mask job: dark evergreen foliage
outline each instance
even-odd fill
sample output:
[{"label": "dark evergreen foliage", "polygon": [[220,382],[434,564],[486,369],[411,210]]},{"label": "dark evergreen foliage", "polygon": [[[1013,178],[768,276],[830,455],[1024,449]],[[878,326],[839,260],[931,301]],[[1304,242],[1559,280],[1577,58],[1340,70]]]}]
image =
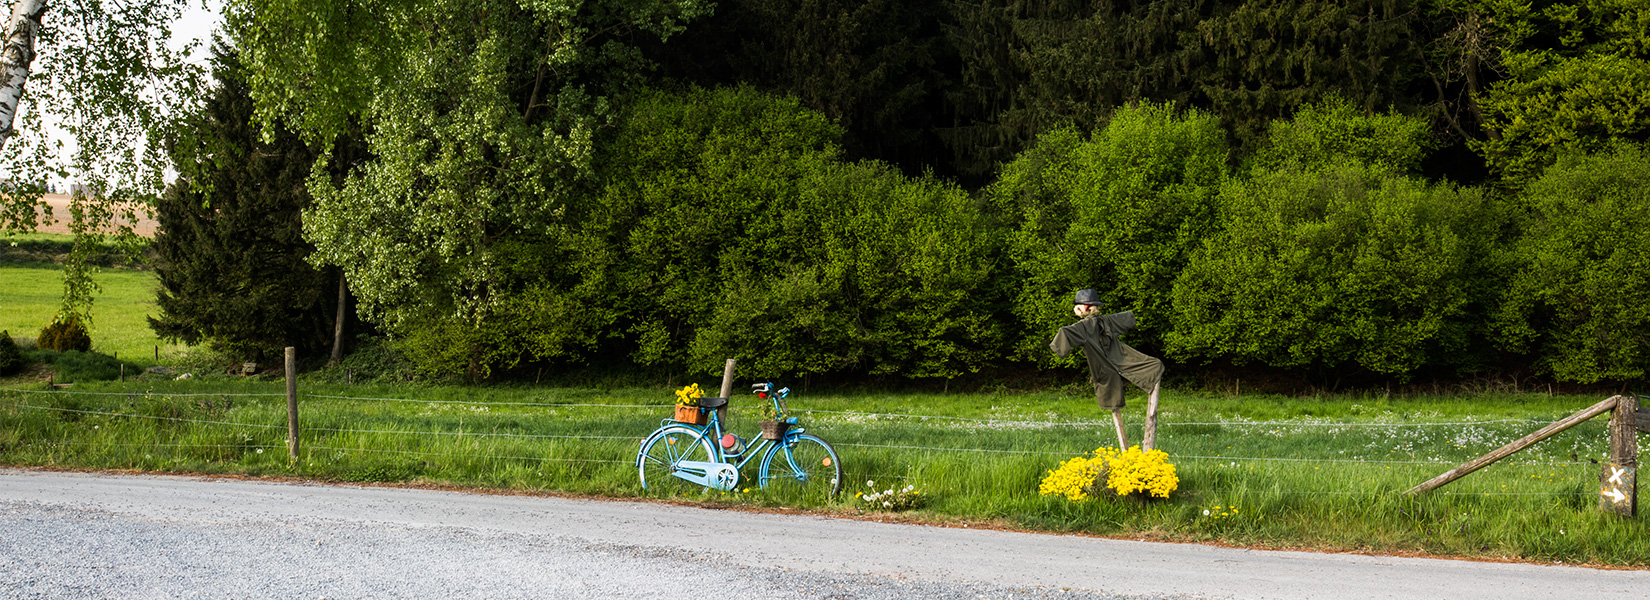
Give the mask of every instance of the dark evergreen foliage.
[{"label": "dark evergreen foliage", "polygon": [[303,240],[300,211],[310,202],[305,183],[316,155],[294,134],[278,130],[273,142],[260,142],[258,126],[252,124],[253,104],[233,50],[222,45],[214,46],[214,70],[217,86],[201,113],[192,120],[189,135],[176,141],[171,152],[179,177],[157,204],[158,233],[153,245],[161,288],[156,295],[161,314],[148,320],[160,336],[191,344],[208,343],[242,358],[274,357],[285,346],[294,346],[309,354],[328,346],[332,337],[338,273],[332,269],[316,269],[305,260],[313,248]]},{"label": "dark evergreen foliage", "polygon": [[20,348],[11,337],[9,331],[0,331],[0,376],[9,376],[22,370],[26,363]]},{"label": "dark evergreen foliage", "polygon": [[723,0],[714,15],[697,22],[654,54],[664,76],[708,86],[746,84],[777,95],[796,97],[802,105],[824,115],[843,128],[842,146],[850,156],[875,158],[895,163],[913,175],[931,167],[948,170],[947,150],[940,142],[936,130],[949,125],[944,96],[949,50],[941,28],[947,8],[938,0]]}]

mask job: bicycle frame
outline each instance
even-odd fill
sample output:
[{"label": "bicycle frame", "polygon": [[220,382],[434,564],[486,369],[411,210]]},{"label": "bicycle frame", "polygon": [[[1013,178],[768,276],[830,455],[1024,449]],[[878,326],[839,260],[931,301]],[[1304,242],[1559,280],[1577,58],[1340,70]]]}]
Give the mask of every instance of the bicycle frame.
[{"label": "bicycle frame", "polygon": [[[742,478],[741,472],[743,467],[768,450],[769,445],[785,444],[784,440],[776,441],[754,436],[748,441],[745,449],[739,455],[729,455],[719,441],[727,433],[723,427],[719,411],[710,408],[707,424],[700,425],[667,419],[662,420],[660,428],[671,427],[687,428],[698,432],[687,445],[701,444],[707,440],[713,451],[712,460],[702,461],[682,461],[675,466],[670,475],[701,486],[727,491],[737,487]],[[782,403],[789,389],[781,390],[779,394],[767,395],[768,387],[762,387],[765,396],[782,415],[786,407]],[[784,436],[785,440],[793,440],[805,430],[799,427],[788,430]]]},{"label": "bicycle frame", "polygon": [[704,425],[698,425],[666,419],[661,422],[661,426],[681,426],[696,430],[700,433],[690,443],[698,443],[702,439],[709,438],[711,445],[714,450],[716,461],[731,464],[737,469],[741,469],[769,445],[775,442],[762,437],[759,444],[750,445],[748,439],[746,448],[741,454],[729,456],[720,444],[721,437],[727,433],[722,427],[716,411],[712,410],[709,416],[709,421]]}]

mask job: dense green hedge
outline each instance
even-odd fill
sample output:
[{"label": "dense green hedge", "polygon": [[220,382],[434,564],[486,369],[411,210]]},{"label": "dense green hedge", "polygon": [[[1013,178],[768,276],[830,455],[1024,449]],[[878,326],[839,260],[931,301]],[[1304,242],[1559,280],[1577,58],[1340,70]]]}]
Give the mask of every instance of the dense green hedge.
[{"label": "dense green hedge", "polygon": [[987,194],[1005,229],[1012,272],[1013,316],[1024,324],[1016,338],[1015,357],[1048,363],[1055,359],[1047,347],[1052,331],[1072,321],[1071,300],[1073,290],[1096,287],[1109,310],[1135,310],[1140,323],[1139,336],[1153,347],[1167,330],[1172,283],[1190,254],[1215,228],[1216,194],[1227,174],[1228,146],[1217,118],[1196,110],[1180,112],[1171,105],[1146,105],[1121,109],[1088,138],[1068,129],[1041,136],[1036,145],[1007,166]]},{"label": "dense green hedge", "polygon": [[1481,190],[1428,182],[1413,175],[1430,142],[1425,121],[1401,116],[1364,114],[1341,102],[1306,106],[1291,120],[1273,124],[1265,144],[1250,158],[1248,173],[1228,181],[1219,192],[1219,231],[1207,237],[1174,284],[1170,355],[1183,358],[1223,359],[1281,367],[1358,367],[1376,373],[1403,376],[1426,366],[1489,368],[1484,315],[1495,303],[1496,274],[1505,210]]},{"label": "dense green hedge", "polygon": [[599,153],[600,181],[587,196],[567,208],[562,228],[498,250],[515,285],[501,292],[489,318],[477,325],[430,313],[396,332],[431,373],[484,373],[529,359],[569,362],[614,359],[663,368],[718,372],[724,358],[737,357],[747,372],[757,376],[849,371],[947,377],[973,371],[997,358],[1006,325],[997,320],[999,230],[958,186],[930,177],[908,177],[884,164],[841,160],[836,126],[794,102],[742,88],[648,93],[635,101]]},{"label": "dense green hedge", "polygon": [[1170,350],[1175,356],[1222,357],[1283,367],[1356,365],[1373,372],[1399,375],[1468,357],[1483,333],[1477,325],[1484,307],[1479,294],[1490,277],[1488,258],[1498,227],[1495,209],[1479,191],[1428,182],[1354,163],[1314,169],[1259,170],[1221,189],[1223,231],[1207,239],[1176,282]]},{"label": "dense green hedge", "polygon": [[1098,288],[1109,309],[1137,311],[1142,327],[1128,341],[1186,367],[1206,361],[1366,373],[1403,379],[1425,372],[1461,374],[1513,370],[1529,363],[1558,380],[1641,380],[1650,352],[1650,303],[1644,302],[1650,233],[1650,162],[1639,146],[1566,159],[1522,192],[1427,180],[1416,172],[1433,143],[1425,121],[1364,111],[1338,101],[1307,105],[1240,157],[1215,116],[1149,102],[1119,109],[1091,133],[1065,128],[1043,135],[975,196],[934,176],[908,176],[883,163],[843,159],[836,125],[797,102],[738,87],[647,92],[634,101],[598,146],[598,171],[587,191],[565,208],[559,228],[518,234],[496,245],[496,257],[508,273],[487,317],[475,323],[435,310],[394,330],[407,354],[432,374],[481,376],[528,362],[546,366],[613,361],[681,372],[714,373],[731,356],[753,377],[856,373],[949,378],[990,366],[1044,367],[1059,364],[1046,349],[1051,331],[1070,321],[1070,295],[1081,287]]},{"label": "dense green hedge", "polygon": [[1562,158],[1523,191],[1518,203],[1528,211],[1526,233],[1511,249],[1518,268],[1510,271],[1511,285],[1495,320],[1502,342],[1516,352],[1532,354],[1547,373],[1565,381],[1643,380],[1650,363],[1650,153],[1641,145],[1627,145],[1593,156],[1574,154]]}]

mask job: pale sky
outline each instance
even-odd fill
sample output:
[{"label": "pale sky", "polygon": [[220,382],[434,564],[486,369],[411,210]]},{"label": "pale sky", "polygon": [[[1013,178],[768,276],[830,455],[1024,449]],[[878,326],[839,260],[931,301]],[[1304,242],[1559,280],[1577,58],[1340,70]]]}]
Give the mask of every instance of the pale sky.
[{"label": "pale sky", "polygon": [[173,27],[173,47],[177,48],[191,39],[198,39],[202,41],[201,52],[191,57],[203,61],[209,56],[211,35],[220,26],[221,16],[221,2],[216,0],[206,0],[204,9],[201,3],[192,2],[189,9]]},{"label": "pale sky", "polygon": [[[210,57],[211,35],[221,27],[221,16],[222,0],[190,0],[190,6],[173,26],[172,31],[173,35],[169,46],[175,50],[180,49],[191,40],[201,40],[195,52],[190,55],[189,61],[205,66]],[[53,138],[63,142],[65,155],[76,145],[75,140],[63,134],[48,118],[47,127]],[[68,186],[68,181],[56,181],[60,188]],[[168,181],[173,176],[168,173]]]}]

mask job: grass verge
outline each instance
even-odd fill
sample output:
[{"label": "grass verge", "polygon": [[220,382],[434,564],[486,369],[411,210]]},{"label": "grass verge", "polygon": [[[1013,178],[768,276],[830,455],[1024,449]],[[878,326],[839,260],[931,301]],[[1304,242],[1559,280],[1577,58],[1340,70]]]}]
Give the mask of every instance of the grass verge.
[{"label": "grass verge", "polygon": [[[1596,511],[1598,460],[1607,454],[1603,419],[1584,424],[1429,495],[1410,499],[1402,490],[1595,402],[1599,398],[1531,395],[1393,398],[1380,396],[1303,398],[1165,393],[1159,444],[1178,466],[1182,486],[1168,501],[1099,500],[1077,503],[1036,494],[1039,480],[1062,460],[1116,441],[1092,403],[1073,393],[965,394],[824,394],[792,397],[805,427],[834,444],[848,473],[844,494],[833,502],[779,497],[743,485],[735,492],[690,492],[671,499],[750,507],[788,506],[840,514],[876,512],[854,493],[911,485],[925,498],[923,505],[896,518],[1135,538],[1338,551],[1426,554],[1630,566],[1650,564],[1650,531],[1638,520],[1612,517]],[[0,465],[283,476],[341,481],[384,482],[621,497],[664,497],[640,488],[633,462],[638,443],[668,414],[668,389],[490,388],[303,383],[302,451],[297,461],[287,459],[285,404],[279,383],[204,376],[192,381],[80,384],[73,394],[0,390]],[[735,399],[732,430],[754,435],[754,400]]]}]

